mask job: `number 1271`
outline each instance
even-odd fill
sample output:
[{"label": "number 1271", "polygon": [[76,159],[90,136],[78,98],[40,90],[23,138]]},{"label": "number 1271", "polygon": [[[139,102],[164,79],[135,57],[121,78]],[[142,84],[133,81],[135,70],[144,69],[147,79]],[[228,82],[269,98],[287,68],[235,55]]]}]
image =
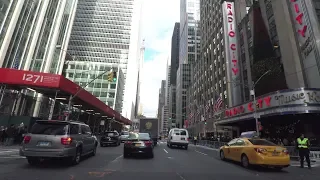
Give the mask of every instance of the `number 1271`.
[{"label": "number 1271", "polygon": [[43,76],[39,75],[27,74],[23,74],[23,81],[26,81],[35,83],[39,82],[43,82]]}]

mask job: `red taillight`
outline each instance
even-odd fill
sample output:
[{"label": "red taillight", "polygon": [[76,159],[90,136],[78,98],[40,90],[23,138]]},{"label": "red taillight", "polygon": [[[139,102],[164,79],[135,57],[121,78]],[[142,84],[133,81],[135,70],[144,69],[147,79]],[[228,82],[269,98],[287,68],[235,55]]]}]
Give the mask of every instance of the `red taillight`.
[{"label": "red taillight", "polygon": [[154,143],[151,141],[146,141],[143,143],[147,146],[150,146]]},{"label": "red taillight", "polygon": [[266,149],[260,148],[254,148],[256,152],[261,153],[265,153],[266,151]]},{"label": "red taillight", "polygon": [[29,143],[31,139],[31,136],[25,136],[23,141],[25,145],[26,144]]},{"label": "red taillight", "polygon": [[65,138],[61,138],[61,144],[64,145],[70,145],[72,141],[72,138],[70,137],[63,137]]},{"label": "red taillight", "polygon": [[286,149],[284,149],[283,152],[284,154],[289,155],[289,151]]}]

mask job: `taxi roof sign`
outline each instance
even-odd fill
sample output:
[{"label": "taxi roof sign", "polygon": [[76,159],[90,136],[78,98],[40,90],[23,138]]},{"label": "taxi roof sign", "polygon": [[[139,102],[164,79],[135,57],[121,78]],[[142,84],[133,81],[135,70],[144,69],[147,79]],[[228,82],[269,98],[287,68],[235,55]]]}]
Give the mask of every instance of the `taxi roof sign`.
[{"label": "taxi roof sign", "polygon": [[256,131],[249,131],[247,132],[242,132],[240,136],[240,138],[257,138],[258,136]]}]

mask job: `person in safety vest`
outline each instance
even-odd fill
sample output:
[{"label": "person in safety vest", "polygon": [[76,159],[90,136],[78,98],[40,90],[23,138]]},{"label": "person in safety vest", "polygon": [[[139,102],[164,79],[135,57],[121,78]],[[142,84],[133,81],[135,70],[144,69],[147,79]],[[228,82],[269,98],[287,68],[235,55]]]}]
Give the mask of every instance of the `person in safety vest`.
[{"label": "person in safety vest", "polygon": [[299,151],[300,161],[300,167],[303,168],[304,166],[304,157],[305,157],[307,162],[309,170],[311,168],[310,161],[309,153],[310,153],[309,149],[310,143],[308,139],[308,138],[305,137],[304,134],[300,134],[302,135],[298,138],[297,139],[297,146]]},{"label": "person in safety vest", "polygon": [[197,145],[197,136],[194,136],[194,145]]}]

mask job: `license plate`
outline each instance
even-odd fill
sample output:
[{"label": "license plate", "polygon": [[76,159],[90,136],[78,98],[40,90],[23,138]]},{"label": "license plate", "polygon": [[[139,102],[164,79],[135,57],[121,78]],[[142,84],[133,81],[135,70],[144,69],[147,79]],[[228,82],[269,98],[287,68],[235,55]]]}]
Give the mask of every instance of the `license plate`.
[{"label": "license plate", "polygon": [[135,144],[136,147],[140,147],[142,145],[140,144]]},{"label": "license plate", "polygon": [[50,145],[50,142],[39,142],[38,145],[41,146],[45,147]]},{"label": "license plate", "polygon": [[185,138],[181,138],[181,140],[185,140]]},{"label": "license plate", "polygon": [[281,153],[277,152],[274,152],[273,151],[272,156],[277,156]]}]

